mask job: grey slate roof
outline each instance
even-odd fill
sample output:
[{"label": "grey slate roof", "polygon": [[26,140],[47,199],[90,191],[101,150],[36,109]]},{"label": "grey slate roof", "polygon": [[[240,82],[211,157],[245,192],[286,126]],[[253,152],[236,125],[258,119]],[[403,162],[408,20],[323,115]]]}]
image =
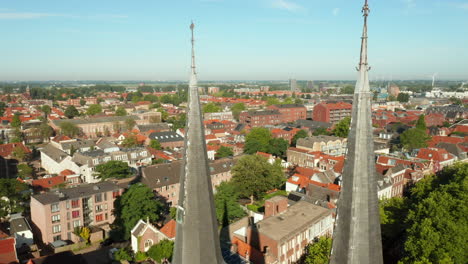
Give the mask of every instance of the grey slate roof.
[{"label": "grey slate roof", "polygon": [[12,219],[10,221],[10,234],[12,234],[12,235],[19,232],[27,231],[31,231],[31,228],[29,224],[24,217],[20,217],[22,218],[18,218]]},{"label": "grey slate roof", "polygon": [[76,140],[78,141],[73,141],[61,142],[60,144],[62,147],[62,149],[67,150],[72,148],[72,145],[74,149],[77,150],[81,148],[85,148],[95,146],[95,141],[91,140]]},{"label": "grey slate roof", "polygon": [[162,143],[167,142],[174,142],[183,141],[184,139],[183,137],[175,132],[171,131],[167,132],[154,132],[149,135],[150,140],[151,139],[155,139]]},{"label": "grey slate roof", "polygon": [[255,116],[272,115],[280,115],[281,113],[277,110],[260,110],[258,111],[248,111],[249,115],[251,116]]},{"label": "grey slate roof", "polygon": [[302,119],[298,120],[296,122],[297,125],[309,128],[313,130],[319,128],[329,128],[333,125],[330,123],[317,121]]},{"label": "grey slate roof", "polygon": [[61,126],[59,125],[64,122],[68,122],[72,123],[76,125],[85,124],[99,123],[110,122],[123,122],[128,119],[139,120],[141,119],[137,116],[136,116],[130,115],[132,116],[110,116],[94,118],[78,119],[64,119],[51,121],[57,126]]},{"label": "grey slate roof", "polygon": [[99,193],[119,190],[121,188],[114,183],[106,181],[105,182],[101,182],[93,184],[86,184],[80,185],[76,187],[71,188],[61,189],[45,193],[31,196],[36,200],[45,205],[54,203],[59,202],[63,200],[75,199],[93,195]]},{"label": "grey slate roof", "polygon": [[64,159],[69,156],[67,153],[53,146],[49,143],[49,144],[42,148],[41,151],[42,152],[46,155],[48,156],[55,161],[59,163],[60,162]]},{"label": "grey slate roof", "polygon": [[143,133],[148,131],[151,130],[170,130],[170,128],[168,124],[166,123],[152,123],[154,124],[138,125],[137,126],[138,130]]},{"label": "grey slate roof", "polygon": [[281,104],[279,105],[275,105],[276,107],[281,108],[304,108],[306,107],[302,104]]},{"label": "grey slate roof", "polygon": [[312,148],[315,143],[325,142],[340,140],[340,141],[344,140],[344,138],[336,137],[335,136],[319,135],[320,136],[315,136],[297,139],[297,146],[300,146]]}]

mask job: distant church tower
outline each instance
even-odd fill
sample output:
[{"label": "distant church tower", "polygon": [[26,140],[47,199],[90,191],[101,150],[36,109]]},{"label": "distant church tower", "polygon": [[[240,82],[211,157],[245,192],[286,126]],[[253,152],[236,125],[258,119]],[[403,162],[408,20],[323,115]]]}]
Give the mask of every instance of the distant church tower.
[{"label": "distant church tower", "polygon": [[369,12],[368,1],[366,0],[363,9],[364,23],[361,46],[360,61],[358,68],[359,75],[355,89],[352,113],[351,128],[348,138],[348,150],[342,177],[342,188],[338,203],[337,220],[334,232],[330,264],[383,264],[379,210],[378,203],[374,149],[371,118],[371,102],[372,94],[369,87],[367,51],[367,19]]},{"label": "distant church tower", "polygon": [[190,26],[192,37],[192,57],[191,72],[189,84],[189,97],[186,130],[184,157],[184,164],[180,178],[180,186],[179,199],[176,218],[177,222],[173,261],[174,264],[195,264],[224,263],[221,253],[215,209],[210,172],[208,162],[205,139],[202,113],[200,108],[199,91],[197,87],[197,80],[195,64],[194,45],[193,22]]}]

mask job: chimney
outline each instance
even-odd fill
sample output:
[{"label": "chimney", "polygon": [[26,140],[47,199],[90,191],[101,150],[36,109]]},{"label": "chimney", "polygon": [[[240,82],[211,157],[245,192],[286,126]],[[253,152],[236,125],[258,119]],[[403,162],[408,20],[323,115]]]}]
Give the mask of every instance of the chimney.
[{"label": "chimney", "polygon": [[288,201],[287,197],[283,196],[275,196],[265,201],[265,210],[264,219],[269,217],[272,216],[278,215],[287,210],[288,202]]}]

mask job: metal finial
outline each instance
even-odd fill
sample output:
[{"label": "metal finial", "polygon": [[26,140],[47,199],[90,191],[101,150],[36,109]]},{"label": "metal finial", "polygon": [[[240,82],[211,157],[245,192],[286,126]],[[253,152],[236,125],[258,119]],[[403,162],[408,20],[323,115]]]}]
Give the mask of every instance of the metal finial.
[{"label": "metal finial", "polygon": [[193,19],[190,26],[191,31],[192,30],[193,30],[195,26],[193,22]]}]

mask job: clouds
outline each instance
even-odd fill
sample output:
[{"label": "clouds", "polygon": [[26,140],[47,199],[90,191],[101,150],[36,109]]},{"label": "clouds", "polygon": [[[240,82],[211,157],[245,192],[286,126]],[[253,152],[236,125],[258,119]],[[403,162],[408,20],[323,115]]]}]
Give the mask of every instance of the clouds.
[{"label": "clouds", "polygon": [[57,17],[61,16],[62,17],[67,15],[59,14],[42,13],[28,12],[1,12],[0,15],[0,19],[20,20],[29,19],[36,19],[48,17]]},{"label": "clouds", "polygon": [[301,6],[291,1],[285,0],[274,0],[272,3],[272,7],[279,9],[285,10],[291,12],[295,12],[300,11],[305,9]]},{"label": "clouds", "polygon": [[340,12],[340,8],[334,8],[332,11],[333,16],[338,16],[339,12]]},{"label": "clouds", "polygon": [[0,20],[27,20],[47,18],[53,17],[72,18],[96,19],[125,19],[129,17],[127,15],[115,14],[108,14],[82,15],[59,14],[51,13],[29,12],[1,12],[3,10],[0,10],[0,16]]}]

